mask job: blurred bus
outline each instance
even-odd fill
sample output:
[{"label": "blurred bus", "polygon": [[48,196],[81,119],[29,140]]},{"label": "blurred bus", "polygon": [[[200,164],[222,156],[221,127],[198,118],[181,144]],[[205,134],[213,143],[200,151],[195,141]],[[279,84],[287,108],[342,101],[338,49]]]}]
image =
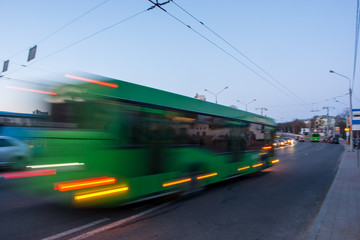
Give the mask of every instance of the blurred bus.
[{"label": "blurred bus", "polygon": [[312,133],[311,136],[311,142],[320,142],[320,134],[318,133]]},{"label": "blurred bus", "polygon": [[78,206],[93,206],[114,205],[156,197],[177,192],[189,192],[226,179],[256,172],[274,165],[279,161],[275,156],[273,146],[275,131],[275,122],[270,118],[224,106],[118,80],[93,75],[89,77],[76,77],[89,83],[62,86],[55,89],[56,95],[51,100],[52,128],[44,129],[40,134],[45,142],[42,155],[35,159],[38,165],[28,166],[29,169],[49,169],[56,170],[56,174],[34,178],[29,183],[37,190],[47,194],[54,195],[68,203]]}]

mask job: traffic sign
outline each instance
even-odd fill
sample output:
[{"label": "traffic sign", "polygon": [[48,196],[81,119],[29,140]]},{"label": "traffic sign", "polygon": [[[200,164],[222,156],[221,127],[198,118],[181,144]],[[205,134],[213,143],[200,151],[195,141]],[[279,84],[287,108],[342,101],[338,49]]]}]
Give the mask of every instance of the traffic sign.
[{"label": "traffic sign", "polygon": [[360,109],[352,109],[353,117],[352,126],[352,130],[357,131],[359,131],[360,129]]}]

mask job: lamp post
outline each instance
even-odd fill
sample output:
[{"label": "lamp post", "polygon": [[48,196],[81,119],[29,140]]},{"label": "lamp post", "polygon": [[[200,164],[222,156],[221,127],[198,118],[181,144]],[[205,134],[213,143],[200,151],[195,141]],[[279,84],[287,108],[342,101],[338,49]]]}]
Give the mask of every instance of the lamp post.
[{"label": "lamp post", "polygon": [[263,111],[267,111],[269,109],[265,108],[257,108],[254,110],[260,110],[261,111],[261,115],[263,115]]},{"label": "lamp post", "polygon": [[217,97],[220,93],[228,88],[228,86],[225,87],[225,88],[216,93],[214,93],[206,89],[203,90],[207,92],[208,92],[214,95],[215,97],[215,101],[217,104]]},{"label": "lamp post", "polygon": [[[348,109],[349,109],[346,104],[337,100],[334,102],[340,103],[346,106],[346,127],[348,130],[349,125],[348,127],[348,116],[349,118],[348,113]],[[348,141],[349,137],[349,133],[350,132],[346,131],[346,141]]]},{"label": "lamp post", "polygon": [[238,100],[236,101],[243,104],[244,104],[246,108],[246,111],[248,111],[248,110],[247,106],[251,103],[256,101],[256,99],[253,99],[253,100],[246,104]]},{"label": "lamp post", "polygon": [[350,117],[351,123],[350,128],[350,151],[353,152],[353,132],[352,127],[353,121],[352,104],[352,94],[351,79],[347,77],[332,70],[329,71],[329,72],[340,76],[349,80],[349,90],[350,106]]},{"label": "lamp post", "polygon": [[333,107],[323,107],[323,109],[327,109],[327,125],[326,132],[326,136],[329,136],[329,109],[331,108],[336,109]]}]

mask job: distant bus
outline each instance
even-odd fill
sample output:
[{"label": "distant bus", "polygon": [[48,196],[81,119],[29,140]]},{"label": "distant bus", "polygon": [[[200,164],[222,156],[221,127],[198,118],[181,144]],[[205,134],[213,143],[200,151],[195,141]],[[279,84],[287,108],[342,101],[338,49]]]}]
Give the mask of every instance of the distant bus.
[{"label": "distant bus", "polygon": [[318,133],[312,133],[311,136],[311,142],[320,142],[320,134]]},{"label": "distant bus", "polygon": [[15,138],[33,147],[33,153],[37,154],[37,153],[41,152],[42,144],[42,139],[37,136],[37,133],[40,128],[50,127],[49,115],[33,114],[21,113],[0,111],[0,136],[7,136]]}]

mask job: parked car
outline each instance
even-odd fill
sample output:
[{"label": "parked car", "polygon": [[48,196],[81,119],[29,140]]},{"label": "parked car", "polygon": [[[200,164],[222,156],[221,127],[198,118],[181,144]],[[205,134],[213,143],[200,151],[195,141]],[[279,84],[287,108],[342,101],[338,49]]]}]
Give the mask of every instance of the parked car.
[{"label": "parked car", "polygon": [[354,139],[353,144],[354,142],[354,148],[360,148],[360,140],[358,139]]},{"label": "parked car", "polygon": [[335,144],[339,144],[339,138],[335,137],[333,137],[330,139],[330,143]]},{"label": "parked car", "polygon": [[0,167],[19,169],[24,169],[25,167],[29,162],[31,155],[32,150],[30,146],[14,138],[6,136],[0,136]]}]

